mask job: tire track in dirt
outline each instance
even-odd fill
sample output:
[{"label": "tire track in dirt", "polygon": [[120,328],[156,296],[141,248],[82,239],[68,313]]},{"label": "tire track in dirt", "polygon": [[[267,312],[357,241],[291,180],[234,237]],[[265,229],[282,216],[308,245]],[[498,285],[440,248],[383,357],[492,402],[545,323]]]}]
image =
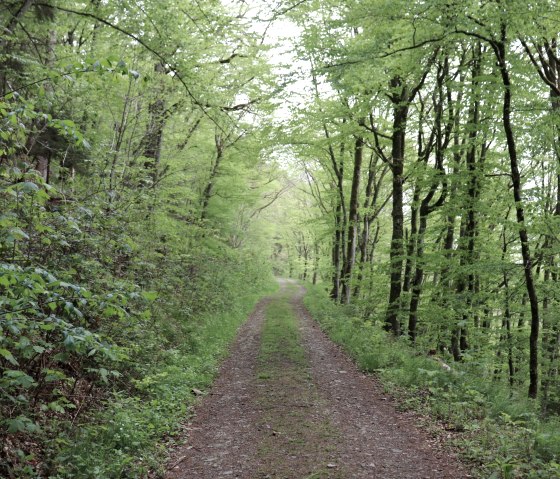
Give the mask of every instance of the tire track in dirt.
[{"label": "tire track in dirt", "polygon": [[302,301],[306,290],[301,286],[291,302],[300,319],[304,348],[308,354],[314,382],[325,402],[329,417],[341,439],[338,452],[338,463],[351,471],[351,478],[386,479],[457,479],[471,477],[464,466],[448,451],[442,449],[438,441],[419,429],[414,423],[414,417],[397,412],[373,376],[364,375],[341,349],[330,340],[310,316]]},{"label": "tire track in dirt", "polygon": [[187,428],[188,434],[185,445],[174,450],[169,459],[171,467],[165,479],[213,479],[221,477],[232,477],[247,478],[254,477],[254,459],[257,454],[258,443],[255,439],[255,426],[259,420],[259,413],[255,407],[254,400],[257,394],[256,374],[261,332],[266,308],[271,298],[265,298],[258,303],[248,320],[240,329],[227,359],[223,362],[216,380],[209,393],[195,409],[195,416]]},{"label": "tire track in dirt", "polygon": [[[261,301],[239,333],[212,389],[196,408],[196,415],[187,430],[186,444],[172,453],[169,463],[172,467],[165,479],[216,479],[222,477],[249,479],[309,479],[330,478],[413,479],[458,479],[471,477],[458,460],[414,424],[414,417],[397,412],[374,377],[362,374],[340,348],[330,341],[311,318],[302,301],[304,289],[287,280],[282,280],[280,294]],[[266,370],[261,363],[261,337],[267,306],[282,297],[291,304],[298,321],[299,339],[304,350],[301,365],[283,356],[282,332],[278,334],[279,347],[275,353],[267,358]]]}]

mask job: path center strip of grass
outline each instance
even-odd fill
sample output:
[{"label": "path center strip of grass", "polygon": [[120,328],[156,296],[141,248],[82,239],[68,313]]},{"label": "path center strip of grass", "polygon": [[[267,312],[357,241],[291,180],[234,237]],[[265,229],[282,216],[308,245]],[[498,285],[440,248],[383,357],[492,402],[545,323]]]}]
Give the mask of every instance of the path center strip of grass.
[{"label": "path center strip of grass", "polygon": [[263,436],[259,449],[261,464],[258,477],[274,478],[299,477],[308,479],[345,477],[341,465],[336,463],[336,449],[337,437],[323,407],[309,372],[309,364],[301,342],[298,320],[289,301],[293,295],[293,287],[288,285],[268,304],[261,342],[261,347],[258,360],[257,383],[259,392],[257,403],[262,413],[262,420],[259,425]]}]

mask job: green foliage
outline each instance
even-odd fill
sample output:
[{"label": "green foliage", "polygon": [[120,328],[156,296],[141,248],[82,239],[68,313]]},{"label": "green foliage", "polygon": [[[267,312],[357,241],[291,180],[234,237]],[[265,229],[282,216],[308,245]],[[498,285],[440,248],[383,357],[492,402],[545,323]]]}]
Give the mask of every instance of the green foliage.
[{"label": "green foliage", "polygon": [[103,330],[104,323],[115,319],[125,321],[130,317],[130,307],[135,301],[133,291],[110,291],[82,286],[77,270],[65,270],[63,256],[78,258],[84,253],[82,225],[69,211],[54,210],[50,207],[58,192],[33,171],[3,167],[1,171],[0,199],[4,213],[1,219],[0,251],[0,387],[2,391],[0,433],[14,447],[3,449],[8,458],[3,458],[0,469],[6,468],[12,473],[22,474],[29,468],[27,455],[21,452],[22,444],[31,437],[36,441],[50,436],[52,424],[65,418],[77,417],[86,400],[82,391],[101,391],[112,379],[120,377],[119,364],[126,359],[126,348],[117,345]]},{"label": "green foliage", "polygon": [[[161,471],[162,460],[165,456],[165,450],[159,441],[164,437],[172,436],[180,431],[180,426],[196,399],[193,389],[204,390],[209,386],[216,373],[219,361],[227,351],[227,347],[235,335],[238,326],[245,320],[257,297],[252,295],[237,303],[227,312],[209,314],[198,320],[197,351],[190,353],[183,350],[181,341],[193,341],[188,335],[175,338],[175,349],[168,349],[158,354],[157,358],[143,354],[135,357],[134,366],[143,368],[137,379],[132,379],[133,395],[126,391],[114,393],[99,413],[72,434],[63,439],[63,447],[54,460],[58,477],[97,477],[101,478],[142,477],[149,471]],[[143,341],[156,340],[147,336]]]},{"label": "green foliage", "polygon": [[[199,227],[189,228],[164,216],[157,216],[167,231],[162,249],[150,249],[153,229],[139,231],[132,241],[133,228],[116,212],[108,216],[95,206],[89,210],[58,199],[60,193],[34,172],[5,167],[1,193],[4,215],[0,250],[4,262],[0,264],[0,364],[1,412],[0,436],[9,442],[0,467],[22,478],[39,473],[53,477],[137,477],[160,467],[163,458],[158,441],[176,431],[194,398],[191,390],[207,388],[240,323],[246,318],[258,296],[271,285],[269,273],[261,257],[245,251],[228,249],[220,239],[199,238]],[[44,445],[29,449],[28,444]]]}]

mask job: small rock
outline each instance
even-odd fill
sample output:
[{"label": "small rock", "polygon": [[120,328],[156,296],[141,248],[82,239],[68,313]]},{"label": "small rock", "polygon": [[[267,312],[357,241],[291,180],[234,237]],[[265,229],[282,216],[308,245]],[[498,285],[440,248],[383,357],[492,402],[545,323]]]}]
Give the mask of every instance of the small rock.
[{"label": "small rock", "polygon": [[337,467],[336,464],[330,463],[328,465],[327,463],[327,468],[335,468]]}]

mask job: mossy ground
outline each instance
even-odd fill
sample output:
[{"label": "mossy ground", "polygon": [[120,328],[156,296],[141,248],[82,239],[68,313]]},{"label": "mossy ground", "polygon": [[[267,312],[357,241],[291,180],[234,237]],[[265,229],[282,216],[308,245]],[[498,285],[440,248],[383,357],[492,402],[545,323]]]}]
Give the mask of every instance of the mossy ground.
[{"label": "mossy ground", "polygon": [[261,427],[265,434],[259,449],[262,465],[259,477],[281,478],[288,477],[296,464],[298,469],[303,472],[306,479],[331,478],[340,478],[345,477],[342,470],[329,470],[330,457],[336,448],[337,436],[330,422],[322,411],[321,400],[311,378],[309,363],[301,342],[298,320],[289,299],[293,296],[293,286],[289,285],[274,298],[267,307],[258,362],[257,378],[259,382],[259,390],[258,405],[263,411]]}]

